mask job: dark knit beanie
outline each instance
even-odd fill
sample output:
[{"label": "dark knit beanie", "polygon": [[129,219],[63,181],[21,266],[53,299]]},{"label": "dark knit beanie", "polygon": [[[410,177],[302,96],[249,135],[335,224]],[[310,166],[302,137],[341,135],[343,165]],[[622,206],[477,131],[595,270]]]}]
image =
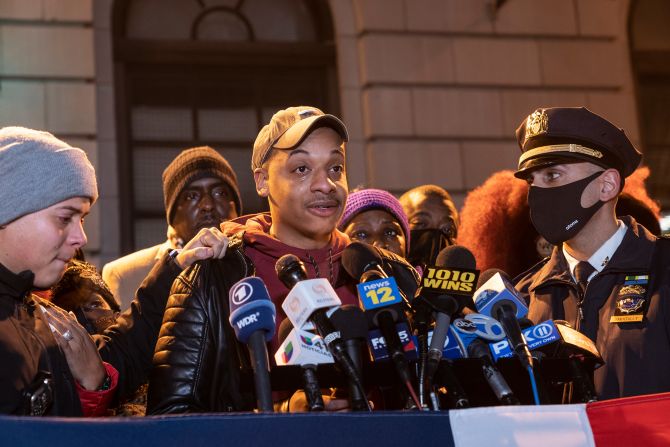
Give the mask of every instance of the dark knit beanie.
[{"label": "dark knit beanie", "polygon": [[212,148],[207,146],[184,149],[167,167],[162,174],[164,201],[168,225],[171,225],[174,212],[173,207],[181,191],[194,181],[210,177],[219,178],[228,186],[233,196],[232,198],[238,215],[242,215],[242,204],[236,175],[225,158]]}]

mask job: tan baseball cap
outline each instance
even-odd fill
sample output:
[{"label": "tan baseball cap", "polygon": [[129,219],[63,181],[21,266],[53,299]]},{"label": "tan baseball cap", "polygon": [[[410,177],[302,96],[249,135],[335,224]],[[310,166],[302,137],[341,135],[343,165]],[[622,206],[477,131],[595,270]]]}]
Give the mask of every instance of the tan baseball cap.
[{"label": "tan baseball cap", "polygon": [[286,150],[296,148],[314,130],[321,127],[330,127],[340,135],[344,141],[348,141],[348,133],[346,127],[342,121],[334,115],[326,114],[318,108],[309,106],[297,106],[281,110],[275,113],[269,123],[261,129],[254,143],[251,166],[252,170],[261,167],[266,160],[272,148]]}]

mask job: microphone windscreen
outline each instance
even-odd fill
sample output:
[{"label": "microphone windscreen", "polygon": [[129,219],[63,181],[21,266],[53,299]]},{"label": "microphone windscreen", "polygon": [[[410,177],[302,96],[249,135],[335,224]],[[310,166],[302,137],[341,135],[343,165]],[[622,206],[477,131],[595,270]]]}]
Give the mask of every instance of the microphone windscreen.
[{"label": "microphone windscreen", "polygon": [[365,339],[368,335],[368,322],[366,317],[364,311],[357,306],[351,305],[343,305],[338,308],[330,317],[331,322],[340,333],[343,340],[358,339]]},{"label": "microphone windscreen", "polygon": [[303,262],[294,254],[286,254],[279,258],[275,264],[275,270],[278,277],[285,286],[290,289],[298,282],[307,279],[306,269]]},{"label": "microphone windscreen", "polygon": [[293,328],[293,326],[291,322],[288,318],[285,318],[279,326],[278,331],[278,340],[279,344],[283,343],[284,341],[288,336]]},{"label": "microphone windscreen", "polygon": [[382,265],[383,261],[378,252],[370,245],[360,242],[352,242],[342,251],[342,264],[347,273],[354,278],[359,279],[364,272],[368,270],[371,266],[378,265]]},{"label": "microphone windscreen", "polygon": [[553,321],[556,325],[560,324],[561,325],[566,326],[572,329],[573,328],[571,324],[568,321],[564,320],[558,320],[554,319]]},{"label": "microphone windscreen", "polygon": [[281,275],[285,271],[291,267],[295,263],[301,263],[300,259],[294,254],[285,254],[276,261],[275,268],[277,275]]},{"label": "microphone windscreen", "polygon": [[452,245],[441,250],[436,259],[436,266],[453,269],[461,268],[466,269],[476,269],[476,261],[471,251],[464,247],[459,245]]},{"label": "microphone windscreen", "polygon": [[276,311],[275,306],[270,297],[267,288],[261,278],[255,277],[247,277],[234,284],[229,291],[229,306],[230,310],[229,321],[239,341],[246,344],[250,336],[257,331],[263,331],[267,342],[274,338],[275,331]]},{"label": "microphone windscreen", "polygon": [[518,319],[519,325],[522,330],[524,330],[535,325],[531,320],[526,317],[523,317]]},{"label": "microphone windscreen", "polygon": [[504,278],[508,276],[505,272],[499,269],[493,268],[485,271],[481,273],[478,279],[477,287],[476,288],[478,289],[490,279],[498,273]]}]

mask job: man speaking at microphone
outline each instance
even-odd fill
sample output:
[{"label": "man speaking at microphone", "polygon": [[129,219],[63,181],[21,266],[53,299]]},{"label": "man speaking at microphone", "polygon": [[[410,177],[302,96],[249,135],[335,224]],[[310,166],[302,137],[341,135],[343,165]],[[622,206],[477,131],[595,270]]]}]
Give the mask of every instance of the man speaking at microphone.
[{"label": "man speaking at microphone", "polygon": [[530,185],[528,199],[532,221],[539,234],[556,246],[549,257],[521,276],[515,286],[529,298],[529,318],[536,323],[550,319],[566,320],[575,328],[593,340],[606,363],[595,371],[594,382],[599,399],[603,399],[670,391],[670,342],[667,335],[670,328],[668,277],[667,272],[669,247],[666,240],[659,240],[628,216],[616,219],[615,207],[625,179],[639,164],[642,157],[623,131],[608,121],[584,108],[549,108],[536,110],[517,128],[516,135],[522,152],[516,176],[527,180]]},{"label": "man speaking at microphone", "polygon": [[[259,133],[254,144],[251,165],[258,195],[268,199],[270,212],[246,216],[221,224],[221,230],[232,239],[226,257],[218,262],[201,264],[183,274],[175,284],[154,356],[154,372],[149,391],[149,411],[155,413],[209,411],[228,411],[248,409],[239,390],[239,360],[232,330],[228,324],[228,296],[231,285],[243,278],[256,275],[263,280],[277,309],[277,327],[285,316],[281,311],[281,304],[289,291],[276,276],[275,265],[280,256],[290,253],[296,255],[306,265],[308,278],[327,278],[344,304],[358,304],[354,282],[341,267],[341,252],[349,243],[348,237],[335,228],[344,210],[348,189],[345,168],[345,143],[348,138],[346,127],[338,118],[313,107],[300,106],[278,111]],[[282,410],[297,411],[307,408],[304,397],[297,393],[284,404]],[[347,407],[347,400],[325,398],[326,410],[341,410]],[[276,335],[269,347],[273,353],[279,345]]]}]

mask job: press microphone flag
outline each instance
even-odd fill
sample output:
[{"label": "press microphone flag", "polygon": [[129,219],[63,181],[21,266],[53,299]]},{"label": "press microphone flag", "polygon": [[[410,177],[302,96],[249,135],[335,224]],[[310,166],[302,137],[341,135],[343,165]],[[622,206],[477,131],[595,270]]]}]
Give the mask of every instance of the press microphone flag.
[{"label": "press microphone flag", "polygon": [[248,277],[239,281],[230,288],[229,295],[230,323],[238,340],[248,346],[253,369],[258,410],[272,412],[273,406],[269,373],[269,363],[266,343],[274,337],[276,324],[276,309],[270,298],[267,288],[262,280],[257,277]]}]

